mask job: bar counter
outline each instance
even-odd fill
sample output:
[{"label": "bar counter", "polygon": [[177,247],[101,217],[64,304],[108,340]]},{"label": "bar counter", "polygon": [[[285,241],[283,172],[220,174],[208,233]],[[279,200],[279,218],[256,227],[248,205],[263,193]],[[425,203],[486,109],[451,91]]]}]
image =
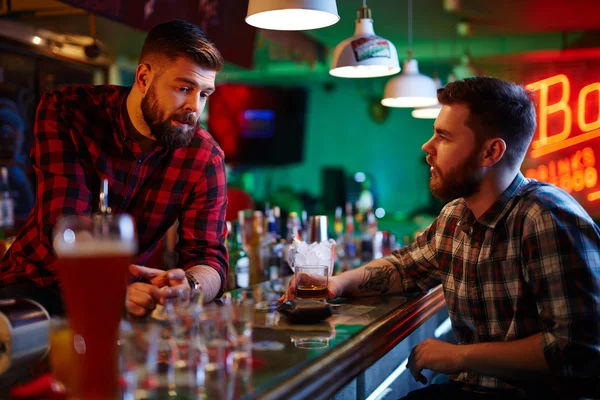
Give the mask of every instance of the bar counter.
[{"label": "bar counter", "polygon": [[[413,346],[425,338],[433,336],[433,331],[447,316],[441,285],[426,293],[397,296],[384,296],[350,299],[336,299],[331,301],[333,316],[318,324],[291,325],[286,318],[275,310],[276,301],[287,286],[288,278],[261,283],[250,289],[256,302],[254,313],[253,344],[253,361],[250,373],[234,379],[207,379],[211,399],[353,399],[366,398],[408,355]],[[0,375],[0,398],[9,398],[8,393],[11,386],[25,382],[48,370],[47,358]],[[407,392],[417,387],[412,378],[403,382],[402,392]],[[172,398],[168,390],[160,390],[147,398]],[[226,293],[224,297],[241,297],[241,290]],[[184,400],[189,396],[177,394],[175,398]],[[406,340],[416,329],[420,332],[414,334]]]},{"label": "bar counter", "polygon": [[[331,301],[334,315],[319,325],[292,325],[276,311],[255,311],[254,318],[253,357],[260,363],[252,369],[252,390],[245,394],[244,398],[255,399],[298,399],[365,398],[357,393],[339,392],[387,354],[433,316],[438,313],[434,327],[447,316],[442,288],[438,286],[426,293],[403,296],[384,296],[350,299],[338,299]],[[260,306],[260,299],[276,299],[285,282],[275,280],[258,285],[255,289],[255,296]],[[366,386],[379,385],[389,374],[382,371],[377,374],[381,381],[375,382],[367,378],[358,383],[359,391],[371,392]],[[260,350],[272,343],[280,343],[280,350]],[[402,358],[391,361],[395,368],[402,362]],[[432,327],[428,336],[434,336]],[[409,352],[415,343],[407,347]],[[225,296],[235,295],[235,291]]]}]

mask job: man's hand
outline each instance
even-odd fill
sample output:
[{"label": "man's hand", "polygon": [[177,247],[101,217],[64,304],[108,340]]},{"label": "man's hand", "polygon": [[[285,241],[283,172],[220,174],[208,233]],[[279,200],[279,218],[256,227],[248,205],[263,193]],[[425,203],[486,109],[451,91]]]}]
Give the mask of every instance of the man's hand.
[{"label": "man's hand", "polygon": [[437,372],[445,374],[453,374],[461,372],[466,369],[464,359],[463,348],[460,346],[429,338],[414,347],[409,357],[407,366],[416,381],[426,384],[427,380],[421,372],[424,369],[430,369]]},{"label": "man's hand", "polygon": [[[331,298],[329,299],[340,297],[342,294],[342,289],[335,278],[336,277],[329,277],[328,282],[328,293],[327,298]],[[277,301],[280,303],[296,298],[296,289],[295,276],[292,276],[285,294]]]},{"label": "man's hand", "polygon": [[162,289],[160,297],[156,299],[160,304],[164,304],[164,299],[167,298],[178,297],[182,300],[189,300],[191,290],[187,279],[185,276],[185,272],[181,269],[174,269],[166,271],[135,265],[130,265],[129,268],[130,273],[134,276],[147,279],[151,285],[157,288]]},{"label": "man's hand", "polygon": [[139,317],[144,317],[155,309],[157,304],[162,296],[164,291],[150,284],[146,283],[137,282],[128,286],[127,291],[127,295],[126,308],[129,313]]}]

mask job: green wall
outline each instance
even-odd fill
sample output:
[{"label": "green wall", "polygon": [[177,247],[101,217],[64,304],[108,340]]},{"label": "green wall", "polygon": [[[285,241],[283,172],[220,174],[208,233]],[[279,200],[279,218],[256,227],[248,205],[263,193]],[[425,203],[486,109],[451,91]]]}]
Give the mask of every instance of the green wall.
[{"label": "green wall", "polygon": [[[359,171],[372,174],[378,188],[379,206],[390,212],[406,213],[429,204],[429,172],[420,146],[431,136],[433,120],[418,120],[411,117],[409,109],[389,109],[387,119],[382,123],[375,122],[369,115],[369,102],[365,94],[364,82],[340,79],[335,81],[332,89],[316,83],[307,87],[309,91],[304,148],[304,160],[303,164],[272,168],[252,168],[255,184],[254,197],[260,200],[264,199],[268,192],[282,186],[291,186],[297,191],[306,191],[317,197],[322,190],[321,171],[323,167],[342,166],[349,175]],[[380,80],[368,90],[372,96],[381,96],[385,80]]]}]

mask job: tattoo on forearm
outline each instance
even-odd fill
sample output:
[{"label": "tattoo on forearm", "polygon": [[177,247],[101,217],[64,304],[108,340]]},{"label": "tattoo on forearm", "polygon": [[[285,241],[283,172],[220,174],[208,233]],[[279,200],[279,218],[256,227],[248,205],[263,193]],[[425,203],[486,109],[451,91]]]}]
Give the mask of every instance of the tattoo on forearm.
[{"label": "tattoo on forearm", "polygon": [[392,279],[397,270],[392,266],[387,266],[375,267],[365,266],[365,273],[362,281],[358,287],[360,292],[379,292],[383,294],[387,293],[390,288]]}]

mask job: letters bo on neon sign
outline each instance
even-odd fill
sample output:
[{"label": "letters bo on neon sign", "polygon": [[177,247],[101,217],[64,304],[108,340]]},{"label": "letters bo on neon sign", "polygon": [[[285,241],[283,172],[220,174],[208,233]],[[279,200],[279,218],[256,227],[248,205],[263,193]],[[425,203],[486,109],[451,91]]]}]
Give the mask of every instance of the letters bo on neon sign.
[{"label": "letters bo on neon sign", "polygon": [[569,74],[554,74],[526,85],[527,89],[535,92],[537,99],[538,126],[532,142],[529,154],[524,166],[526,176],[555,184],[571,194],[587,208],[596,209],[600,212],[600,185],[596,163],[596,157],[600,152],[600,75],[594,73],[586,82],[586,77],[576,76],[580,82],[570,79]]}]

